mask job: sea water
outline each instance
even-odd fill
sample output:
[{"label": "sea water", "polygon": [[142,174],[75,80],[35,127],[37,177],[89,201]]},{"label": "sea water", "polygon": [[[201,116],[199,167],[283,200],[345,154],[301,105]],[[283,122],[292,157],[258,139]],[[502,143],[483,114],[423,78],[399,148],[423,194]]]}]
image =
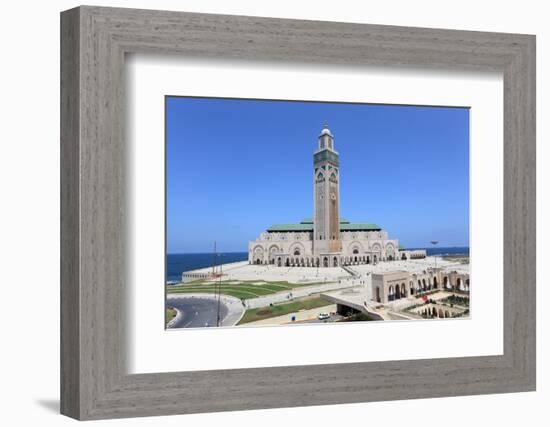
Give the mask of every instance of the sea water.
[{"label": "sea water", "polygon": [[248,256],[248,252],[230,252],[228,253],[219,253],[215,260],[213,253],[199,253],[177,254],[168,254],[166,262],[167,283],[180,282],[182,273],[188,271],[204,268],[211,267],[214,262],[219,265],[220,259],[223,264],[247,260]]}]

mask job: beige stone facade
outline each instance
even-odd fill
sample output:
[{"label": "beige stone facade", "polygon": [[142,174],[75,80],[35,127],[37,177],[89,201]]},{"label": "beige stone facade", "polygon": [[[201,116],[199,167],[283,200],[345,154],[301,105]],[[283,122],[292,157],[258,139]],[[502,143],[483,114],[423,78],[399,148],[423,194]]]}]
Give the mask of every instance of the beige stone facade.
[{"label": "beige stone facade", "polygon": [[373,300],[380,303],[386,303],[433,290],[445,290],[457,292],[469,292],[470,286],[469,274],[465,272],[449,271],[437,268],[428,268],[422,272],[410,273],[406,271],[398,271],[379,273],[373,273],[371,283]]}]

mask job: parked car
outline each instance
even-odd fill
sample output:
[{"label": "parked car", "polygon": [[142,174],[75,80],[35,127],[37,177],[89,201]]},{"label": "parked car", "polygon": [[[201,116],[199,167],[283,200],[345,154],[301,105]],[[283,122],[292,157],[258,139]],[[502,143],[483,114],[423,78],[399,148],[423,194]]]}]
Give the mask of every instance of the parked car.
[{"label": "parked car", "polygon": [[330,318],[330,315],[327,313],[319,313],[318,315],[318,319],[320,320],[324,320]]}]

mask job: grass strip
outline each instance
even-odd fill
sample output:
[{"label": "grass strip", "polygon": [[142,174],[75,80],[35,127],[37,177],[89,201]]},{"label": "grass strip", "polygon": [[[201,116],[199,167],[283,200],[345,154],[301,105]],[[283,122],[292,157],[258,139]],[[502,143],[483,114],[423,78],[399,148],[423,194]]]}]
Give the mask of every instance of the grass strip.
[{"label": "grass strip", "polygon": [[238,325],[288,314],[302,310],[308,310],[334,304],[317,296],[313,298],[303,299],[287,303],[277,304],[270,306],[251,309],[247,310],[242,318],[239,322]]},{"label": "grass strip", "polygon": [[175,309],[171,307],[167,307],[166,310],[165,314],[165,318],[166,326],[177,314],[177,313]]}]

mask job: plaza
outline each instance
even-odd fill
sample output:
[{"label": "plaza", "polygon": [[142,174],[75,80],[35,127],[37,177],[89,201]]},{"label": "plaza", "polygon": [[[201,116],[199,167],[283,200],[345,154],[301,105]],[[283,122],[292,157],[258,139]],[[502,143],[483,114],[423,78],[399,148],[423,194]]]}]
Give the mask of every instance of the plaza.
[{"label": "plaza", "polygon": [[[382,261],[375,263],[323,268],[299,267],[279,267],[269,264],[251,264],[247,261],[225,264],[222,269],[212,273],[212,268],[206,268],[182,274],[184,280],[190,283],[186,286],[195,286],[197,276],[206,278],[199,287],[206,289],[220,280],[225,284],[234,284],[236,289],[246,289],[283,283],[295,284],[295,287],[264,295],[243,298],[243,305],[247,310],[295,301],[305,298],[318,297],[327,301],[337,314],[344,315],[359,313],[366,313],[374,320],[410,320],[428,318],[454,318],[468,316],[469,310],[437,302],[458,295],[462,298],[469,298],[469,264],[440,257],[429,256],[421,259]],[[272,324],[279,322],[283,324],[290,323],[291,318],[306,320],[305,315],[313,316],[324,309],[319,309],[310,313],[283,316],[271,319]],[[256,324],[271,324],[267,319]]]}]

